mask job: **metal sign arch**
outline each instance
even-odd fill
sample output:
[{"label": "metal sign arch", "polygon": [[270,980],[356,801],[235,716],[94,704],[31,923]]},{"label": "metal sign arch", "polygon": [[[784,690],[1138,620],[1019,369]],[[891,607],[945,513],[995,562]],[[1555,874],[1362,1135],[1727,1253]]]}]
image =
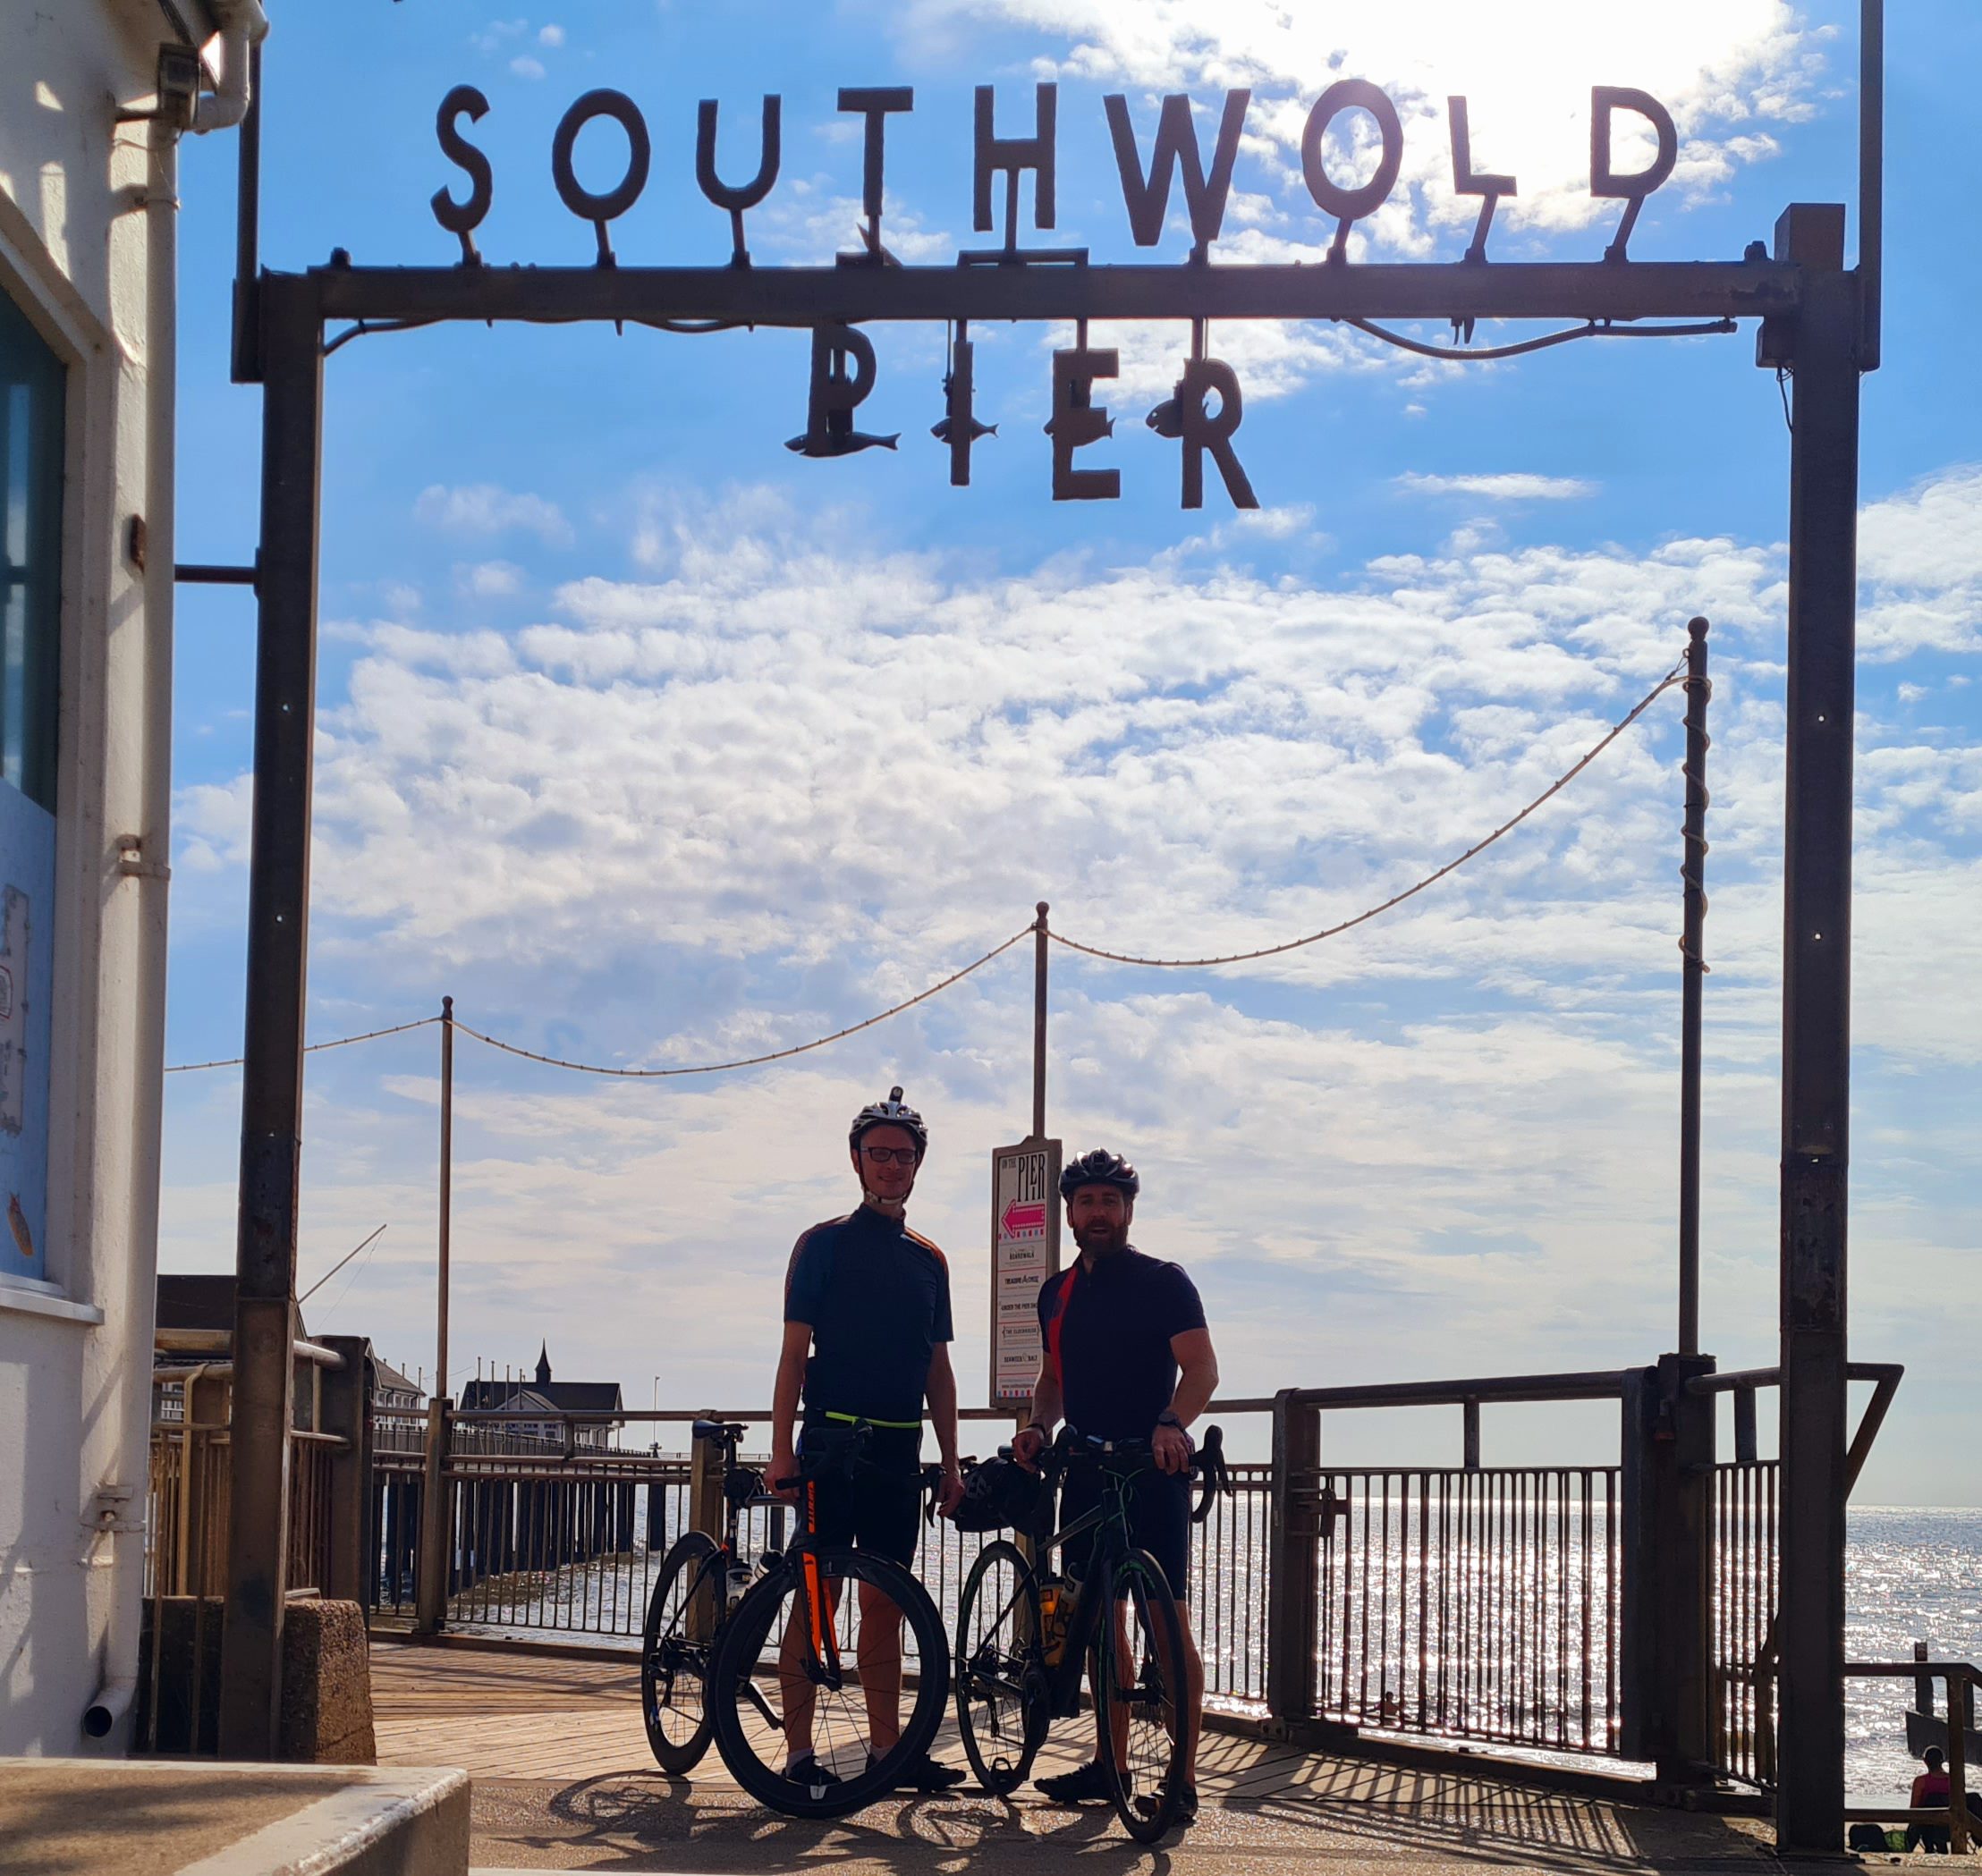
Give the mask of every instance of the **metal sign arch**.
[{"label": "metal sign arch", "polygon": [[[762,267],[750,259],[743,215],[775,185],[779,101],[765,99],[758,175],[741,187],[716,179],[715,106],[702,106],[697,173],[705,196],[730,220],[730,260],[707,266],[629,266],[612,251],[606,224],[630,207],[648,169],[644,126],[623,94],[589,93],[566,115],[563,170],[581,122],[613,115],[629,140],[626,178],[607,198],[568,191],[597,237],[595,266],[492,266],[474,242],[492,200],[492,168],[460,127],[486,114],[481,95],[461,86],[442,101],[436,131],[464,199],[437,190],[433,212],[462,249],[458,264],[424,268],[332,265],[237,282],[239,374],[264,384],[262,493],[238,1276],[236,1428],[221,1751],[249,1759],[272,1750],[279,1694],[292,1306],[300,1167],[325,358],[331,322],[357,333],[454,321],[638,322],[668,328],[770,325],[815,333],[812,408],[794,450],[834,455],[877,443],[851,426],[873,358],[852,342],[870,323],[945,322],[958,334],[944,424],[953,481],[968,480],[970,444],[986,432],[970,403],[969,322],[1189,321],[1196,369],[1150,422],[1184,443],[1186,486],[1208,452],[1235,500],[1246,482],[1223,425],[1242,409],[1237,379],[1205,350],[1206,322],[1444,320],[1467,334],[1478,320],[1554,320],[1597,332],[1643,320],[1758,321],[1758,363],[1794,374],[1791,480],[1781,1263],[1784,1557],[1781,1604],[1779,1837],[1784,1847],[1835,1850],[1843,1831],[1843,1559],[1851,780],[1859,377],[1877,363],[1877,86],[1868,81],[1860,266],[1846,268],[1842,207],[1800,204],[1739,259],[1686,263],[1630,261],[1624,246],[1645,199],[1670,165],[1656,99],[1610,87],[1598,106],[1642,114],[1657,131],[1661,158],[1635,176],[1593,157],[1593,178],[1626,208],[1602,260],[1509,264],[1485,258],[1494,206],[1517,179],[1473,172],[1464,99],[1452,100],[1458,187],[1483,199],[1472,245],[1456,264],[1353,264],[1343,238],[1368,193],[1331,181],[1313,134],[1316,201],[1339,216],[1331,260],[1317,266],[1232,266],[1210,260],[1243,107],[1231,97],[1207,165],[1183,114],[1165,109],[1146,170],[1125,106],[1108,113],[1132,223],[1181,172],[1196,245],[1181,264],[1093,264],[1084,249],[1022,249],[1018,242],[1019,181],[1032,173],[1036,225],[1053,226],[1055,106],[1041,88],[1032,138],[997,135],[995,100],[978,97],[977,226],[988,226],[995,179],[1006,180],[1004,245],[941,266],[900,266],[885,249],[879,208],[887,122],[913,101],[898,90],[844,90],[839,105],[866,120],[863,248],[832,267]],[[1106,424],[1090,397],[1113,359],[1081,343],[1055,371],[1055,495],[1075,500],[1114,492],[1072,456]],[[1336,86],[1314,108],[1371,113],[1391,156],[1391,123],[1365,91]],[[1879,0],[1866,0],[1868,78],[1878,72]]]}]

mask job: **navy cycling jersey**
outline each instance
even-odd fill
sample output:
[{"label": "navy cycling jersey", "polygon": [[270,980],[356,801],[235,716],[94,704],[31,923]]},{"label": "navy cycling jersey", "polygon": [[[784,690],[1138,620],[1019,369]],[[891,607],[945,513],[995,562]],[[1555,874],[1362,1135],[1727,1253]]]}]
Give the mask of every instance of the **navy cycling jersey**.
[{"label": "navy cycling jersey", "polygon": [[1081,1432],[1102,1439],[1148,1439],[1174,1395],[1179,1372],[1170,1344],[1173,1336],[1207,1326],[1198,1289],[1180,1265],[1149,1257],[1130,1246],[1097,1262],[1090,1270],[1080,1260],[1043,1284],[1038,1304],[1043,1343],[1060,1372],[1065,1420]]},{"label": "navy cycling jersey", "polygon": [[809,1324],[813,1333],[802,1397],[809,1419],[831,1415],[904,1423],[921,1420],[928,1371],[936,1346],[953,1340],[948,1268],[936,1244],[865,1204],[850,1216],[816,1225],[798,1238],[788,1270],[783,1320]]}]

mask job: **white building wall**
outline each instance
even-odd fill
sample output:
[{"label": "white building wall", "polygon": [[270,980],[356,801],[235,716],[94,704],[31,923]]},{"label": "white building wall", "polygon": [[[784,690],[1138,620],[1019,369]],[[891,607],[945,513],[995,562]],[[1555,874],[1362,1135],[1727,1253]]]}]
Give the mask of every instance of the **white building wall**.
[{"label": "white building wall", "polygon": [[[38,1288],[0,1272],[0,1754],[123,1749],[129,1717],[101,1744],[84,1739],[81,1715],[100,1687],[135,1677],[143,1552],[158,1170],[166,885],[153,867],[167,857],[173,543],[171,472],[175,162],[173,139],[147,123],[116,123],[116,106],[148,106],[160,40],[175,37],[156,0],[0,0],[0,287],[68,364],[47,1281]],[[90,1529],[97,1492],[108,1485],[131,1493],[116,1530]],[[147,571],[130,554],[131,518],[144,518]]]}]

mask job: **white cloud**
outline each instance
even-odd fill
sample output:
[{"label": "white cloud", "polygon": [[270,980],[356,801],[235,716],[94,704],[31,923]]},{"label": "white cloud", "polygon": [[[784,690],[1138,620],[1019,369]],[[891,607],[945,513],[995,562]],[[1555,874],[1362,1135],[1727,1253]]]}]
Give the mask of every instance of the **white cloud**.
[{"label": "white cloud", "polygon": [[479,597],[510,596],[521,589],[525,577],[523,570],[513,562],[504,561],[490,561],[457,569],[457,579],[463,591]]},{"label": "white cloud", "polygon": [[415,519],[441,531],[462,536],[489,536],[513,531],[532,533],[549,546],[570,545],[574,532],[557,504],[535,494],[512,493],[489,483],[450,487],[437,483],[426,488],[415,502]]},{"label": "white cloud", "polygon": [[[392,1019],[451,988],[480,1027],[584,1060],[683,1066],[805,1041],[924,987],[1052,901],[1055,928],[1109,947],[1170,955],[1231,951],[1334,922],[1424,875],[1542,790],[1673,661],[1690,612],[1715,620],[1706,1251],[1712,1336],[1729,1364],[1766,1354],[1780,1018],[1783,561],[1774,546],[1711,538],[1582,550],[1537,545],[1385,556],[1323,585],[1272,570],[1308,523],[1292,510],[1227,531],[1209,559],[1103,569],[1070,561],[988,581],[937,555],[848,553],[849,518],[802,520],[775,494],[748,489],[715,502],[655,491],[638,544],[640,579],[574,579],[517,632],[366,625],[343,702],[326,702],[319,739],[313,976],[322,1035]],[[1148,1230],[1204,1282],[1234,1387],[1333,1379],[1474,1370],[1641,1360],[1668,1335],[1676,1022],[1677,704],[1668,696],[1560,799],[1473,864],[1359,932],[1264,964],[1214,973],[1137,973],[1053,953],[1051,1122],[1071,1140],[1131,1143],[1150,1181]],[[456,1293],[462,1347],[509,1356],[576,1282],[612,1290],[617,1320],[569,1324],[570,1362],[645,1381],[639,1321],[693,1312],[696,1346],[669,1355],[668,1398],[762,1393],[764,1300],[795,1230],[843,1201],[838,1130],[858,1090],[910,1083],[939,1128],[917,1219],[955,1250],[965,1365],[981,1360],[981,1150],[1023,1120],[1031,989],[1023,946],[913,1014],[777,1069],[706,1082],[598,1086],[470,1051],[457,1096],[456,1244],[474,1244],[475,1282]],[[1893,1120],[1880,1074],[1968,1077],[1982,1057],[1982,1005],[1918,991],[1982,972],[1982,756],[1936,743],[1926,711],[1860,727],[1855,1038],[1860,1107],[1854,1303],[1887,1348],[1914,1333],[1968,1209],[1931,1188],[1982,1174],[1959,1103],[1930,1145]],[[341,1322],[378,1334],[417,1314],[429,1269],[430,1036],[312,1061],[308,1255],[322,1268],[385,1215],[397,1222]],[[1969,565],[1943,537],[1982,522],[1982,479],[1961,470],[1868,510],[1868,633],[1895,656]],[[226,1209],[225,1128],[184,1114],[171,1230],[188,1258]],[[179,858],[189,873],[243,864],[249,798],[244,779],[179,795]]]},{"label": "white cloud", "polygon": [[547,47],[555,48],[562,47],[566,42],[566,32],[562,26],[554,23],[543,26],[538,35],[538,43]]},{"label": "white cloud", "polygon": [[1447,475],[1409,473],[1395,477],[1397,486],[1411,493],[1429,494],[1460,494],[1496,501],[1573,500],[1597,494],[1598,486],[1585,479],[1508,471],[1504,473]]},{"label": "white cloud", "polygon": [[[1681,138],[1673,190],[1681,200],[1722,187],[1735,169],[1774,155],[1773,129],[1807,114],[1821,77],[1817,37],[1804,30],[1788,0],[1677,0],[1656,9],[1591,8],[1575,0],[1525,0],[1515,31],[1504,15],[1465,0],[1424,0],[1408,8],[1342,10],[1241,0],[1208,10],[1192,0],[913,0],[904,30],[944,37],[963,20],[1013,24],[1061,40],[1060,73],[1153,93],[1187,89],[1202,107],[1227,87],[1249,87],[1249,147],[1270,175],[1280,216],[1260,213],[1258,170],[1242,162],[1239,185],[1253,193],[1244,220],[1278,225],[1303,242],[1332,235],[1300,182],[1300,142],[1309,108],[1327,82],[1348,75],[1378,82],[1396,103],[1406,132],[1402,173],[1390,203],[1364,230],[1393,254],[1424,254],[1434,232],[1447,244],[1472,223],[1478,202],[1453,194],[1445,99],[1454,92],[1469,97],[1475,165],[1516,175],[1520,192],[1500,207],[1501,241],[1614,220],[1618,206],[1588,198],[1588,118],[1591,85],[1628,83],[1650,91],[1671,109]],[[1615,130],[1619,166],[1637,166],[1637,121],[1620,113]],[[1349,177],[1356,159],[1346,148],[1330,157],[1331,173]],[[1144,99],[1131,98],[1147,137],[1152,119]],[[1363,136],[1369,121],[1355,115],[1339,126]]]},{"label": "white cloud", "polygon": [[526,55],[522,55],[511,59],[508,68],[513,75],[531,80],[542,80],[546,74],[545,66],[535,57]]}]

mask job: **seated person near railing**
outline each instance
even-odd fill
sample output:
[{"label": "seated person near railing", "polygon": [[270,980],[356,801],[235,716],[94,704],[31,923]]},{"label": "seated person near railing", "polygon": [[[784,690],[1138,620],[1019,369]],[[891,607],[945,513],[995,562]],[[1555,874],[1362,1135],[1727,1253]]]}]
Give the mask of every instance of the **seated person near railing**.
[{"label": "seated person near railing", "polygon": [[[1131,1515],[1135,1542],[1160,1564],[1177,1602],[1184,1649],[1186,1788],[1179,1821],[1188,1824],[1197,1817],[1196,1754],[1201,1723],[1204,1671],[1190,1621],[1188,1568],[1192,1445],[1188,1428],[1207,1406],[1217,1384],[1217,1366],[1199,1292],[1181,1266],[1142,1255],[1128,1242],[1140,1179],[1126,1159],[1098,1148],[1065,1166],[1059,1184],[1080,1258],[1041,1287],[1038,1304],[1045,1357],[1033,1395],[1031,1422],[1015,1439],[1012,1450],[1022,1465],[1035,1466],[1062,1414],[1077,1432],[1097,1439],[1149,1441],[1156,1469],[1138,1479]],[[1042,1794],[1063,1804],[1107,1799],[1098,1738],[1095,1762],[1035,1781]],[[1063,1526],[1095,1506],[1102,1485],[1091,1469],[1071,1475],[1059,1511]],[[1092,1547],[1092,1535],[1066,1545],[1063,1564],[1077,1574]]]},{"label": "seated person near railing", "polygon": [[[1913,1779],[1909,1808],[1922,1809],[1948,1807],[1952,1801],[1952,1782],[1945,1767],[1944,1756],[1939,1748],[1929,1747],[1922,1756],[1926,1770]],[[1906,1835],[1906,1846],[1910,1851],[1917,1846],[1931,1852],[1949,1853],[1951,1846],[1950,1826],[1936,1824],[1910,1823]]]},{"label": "seated person near railing", "polygon": [[[940,1502],[947,1512],[962,1494],[957,1448],[957,1392],[947,1349],[953,1332],[947,1264],[936,1245],[905,1226],[904,1210],[927,1146],[927,1128],[897,1087],[855,1115],[849,1147],[863,1200],[851,1215],[814,1226],[797,1240],[787,1272],[783,1339],[773,1397],[770,1486],[789,1500],[799,1493],[779,1482],[795,1478],[794,1424],[803,1393],[802,1449],[818,1452],[832,1428],[871,1427],[862,1463],[851,1476],[820,1476],[811,1483],[814,1534],[826,1544],[858,1544],[912,1569],[918,1547],[923,1492],[921,1443],[925,1402],[936,1435],[943,1471]],[[872,1754],[883,1757],[899,1740],[902,1666],[900,1611],[878,1587],[861,1583],[857,1654]],[[816,1695],[802,1669],[800,1628],[793,1622],[783,1640],[781,1663],[788,1777],[814,1783],[839,1782],[815,1756],[812,1732]],[[944,1791],[967,1775],[925,1754],[902,1774],[902,1784],[922,1791]]]}]

